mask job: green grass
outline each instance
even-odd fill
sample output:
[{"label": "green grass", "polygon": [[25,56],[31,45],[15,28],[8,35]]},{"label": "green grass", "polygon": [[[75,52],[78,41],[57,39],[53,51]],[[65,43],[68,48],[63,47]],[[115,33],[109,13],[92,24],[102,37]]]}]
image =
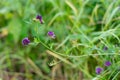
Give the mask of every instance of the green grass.
[{"label": "green grass", "polygon": [[[120,0],[1,0],[0,3],[0,66],[0,80],[120,80],[119,74],[120,62],[120,33],[119,34],[120,28],[120,6],[119,8]],[[41,14],[45,23],[41,24],[32,20],[39,14]],[[24,47],[21,42],[24,37],[28,37],[31,41],[30,45]],[[98,65],[104,68],[104,71],[99,75],[95,74],[95,69]],[[56,35],[56,39],[52,39],[47,36],[47,31],[54,31],[55,35]],[[112,65],[108,67],[105,67],[104,64],[105,61],[111,61]],[[103,50],[104,46],[108,46],[108,50]]]}]

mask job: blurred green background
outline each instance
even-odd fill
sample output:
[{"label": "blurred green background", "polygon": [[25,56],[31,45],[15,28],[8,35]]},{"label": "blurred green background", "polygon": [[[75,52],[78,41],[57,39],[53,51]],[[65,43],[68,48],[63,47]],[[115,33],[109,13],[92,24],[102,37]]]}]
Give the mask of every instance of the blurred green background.
[{"label": "blurred green background", "polygon": [[[120,32],[120,0],[0,0],[0,80],[119,80],[120,78],[119,74],[120,58],[119,59],[120,48],[119,44],[120,42],[120,38],[119,40],[120,35],[119,30]],[[22,39],[28,36],[31,42],[29,46],[22,46]],[[33,20],[38,14],[42,16],[45,23],[41,24]],[[101,66],[105,69],[102,74],[98,75],[95,73],[95,69],[97,66]],[[55,35],[56,35],[56,39],[50,39],[47,35],[47,31],[54,31]],[[109,68],[104,67],[104,63],[107,59],[113,63]],[[102,47],[107,46],[108,50],[104,51]]]}]

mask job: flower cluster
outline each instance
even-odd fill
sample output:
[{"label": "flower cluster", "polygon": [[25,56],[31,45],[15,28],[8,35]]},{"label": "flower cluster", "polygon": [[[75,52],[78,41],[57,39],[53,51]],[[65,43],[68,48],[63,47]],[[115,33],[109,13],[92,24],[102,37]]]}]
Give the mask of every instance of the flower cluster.
[{"label": "flower cluster", "polygon": [[[103,68],[101,67],[97,67],[95,70],[96,74],[101,74],[103,70]],[[104,66],[108,67],[109,66],[111,65],[111,62],[109,61],[105,61]],[[109,47],[105,46],[103,48],[104,51],[108,50],[108,48]]]},{"label": "flower cluster", "polygon": [[[102,67],[98,67],[95,69],[96,73],[97,74],[101,74],[103,72],[103,68]],[[106,61],[104,64],[104,66],[108,67],[109,65],[110,67],[111,63],[110,61]]]},{"label": "flower cluster", "polygon": [[[22,41],[22,45],[26,46],[27,45],[30,43],[30,39],[29,41],[28,37],[24,38]],[[55,39],[56,36],[55,35],[53,31],[48,31],[47,35],[51,38],[54,39]],[[36,18],[36,20],[39,20],[42,25],[44,22],[41,15],[37,15]]]}]

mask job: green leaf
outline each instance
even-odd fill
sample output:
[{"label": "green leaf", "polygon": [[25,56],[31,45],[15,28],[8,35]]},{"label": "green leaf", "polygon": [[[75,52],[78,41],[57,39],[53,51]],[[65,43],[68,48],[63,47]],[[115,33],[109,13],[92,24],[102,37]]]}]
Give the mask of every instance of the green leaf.
[{"label": "green leaf", "polygon": [[8,26],[8,30],[10,34],[11,33],[13,35],[14,41],[16,44],[18,42],[21,30],[21,26],[22,26],[19,19],[15,18],[13,18],[10,22]]}]

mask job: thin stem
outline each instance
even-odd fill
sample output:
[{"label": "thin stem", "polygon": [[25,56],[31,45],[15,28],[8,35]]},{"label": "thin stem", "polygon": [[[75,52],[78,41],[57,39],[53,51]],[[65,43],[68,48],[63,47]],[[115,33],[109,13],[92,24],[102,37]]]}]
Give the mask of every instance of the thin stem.
[{"label": "thin stem", "polygon": [[41,44],[48,49],[53,52],[62,56],[68,57],[71,58],[77,58],[90,56],[101,56],[106,55],[104,56],[116,55],[120,55],[120,54],[114,53],[109,53],[97,54],[88,54],[79,56],[75,56],[65,55],[61,53],[59,53],[55,51],[54,51],[47,46],[41,41],[40,42]]},{"label": "thin stem", "polygon": [[120,55],[120,54],[114,53],[106,53],[102,54],[90,54],[78,56],[67,56],[73,58],[80,57],[78,58],[82,57],[93,56],[101,56],[106,55],[104,56],[116,55]]}]

